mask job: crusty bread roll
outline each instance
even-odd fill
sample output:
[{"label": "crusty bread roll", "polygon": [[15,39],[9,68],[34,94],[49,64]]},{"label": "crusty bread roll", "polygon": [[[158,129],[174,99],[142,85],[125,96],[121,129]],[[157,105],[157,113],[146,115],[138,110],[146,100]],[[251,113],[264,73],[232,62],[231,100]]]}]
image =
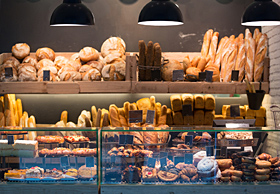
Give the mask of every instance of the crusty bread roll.
[{"label": "crusty bread roll", "polygon": [[177,111],[181,111],[182,109],[182,100],[180,95],[178,94],[174,94],[176,95],[171,95],[170,98],[171,105],[171,109],[176,112]]},{"label": "crusty bread roll", "polygon": [[99,54],[97,50],[91,47],[84,47],[84,48],[80,50],[79,54],[80,58],[83,62],[94,61],[98,60],[99,58]]},{"label": "crusty bread roll", "polygon": [[201,70],[195,67],[190,67],[186,70],[186,74],[189,75],[194,75],[196,78],[197,80],[199,78],[199,74],[201,71]]},{"label": "crusty bread roll", "polygon": [[23,63],[19,66],[18,71],[18,80],[21,81],[33,81],[37,80],[36,69],[34,66],[28,63]]},{"label": "crusty bread roll", "polygon": [[183,59],[183,69],[185,73],[186,71],[190,66],[191,68],[191,62],[188,55]]},{"label": "crusty bread roll", "polygon": [[12,52],[13,56],[14,56],[18,59],[22,59],[29,55],[30,53],[30,48],[28,44],[24,43],[19,43],[15,44],[12,48]]},{"label": "crusty bread roll", "polygon": [[79,71],[79,69],[80,69],[82,65],[80,64],[82,63],[76,60],[74,61],[75,60],[70,60],[67,62],[67,66],[68,65],[72,66],[75,70],[75,71]]},{"label": "crusty bread roll", "polygon": [[258,42],[258,43],[255,56],[254,67],[254,80],[255,82],[259,82],[261,79],[263,73],[264,65],[264,59],[266,55],[267,51],[267,45],[268,45],[267,41],[267,36],[266,34],[262,34]]},{"label": "crusty bread roll", "polygon": [[[247,35],[245,39],[246,56],[246,60],[245,71],[246,72],[245,77],[249,82],[252,82],[254,77],[254,69],[255,51],[255,40],[253,38],[251,33],[246,33]],[[246,31],[248,31],[247,29]]]},{"label": "crusty bread roll", "polygon": [[204,103],[204,108],[207,110],[215,110],[215,100],[214,96],[210,94],[206,94],[204,97],[204,101],[205,105]]},{"label": "crusty bread roll", "polygon": [[19,65],[20,65],[19,59],[18,61],[15,57],[12,56],[7,58],[3,61],[3,64],[1,68],[4,67],[12,67],[17,70]]},{"label": "crusty bread roll", "polygon": [[114,53],[115,55],[119,55],[119,57],[122,57],[125,53],[126,48],[126,44],[125,44],[124,40],[119,37],[110,37],[102,44],[101,49],[101,54],[104,58],[105,57],[110,54]]},{"label": "crusty bread roll", "polygon": [[213,34],[213,30],[211,29],[210,29],[205,33],[202,47],[201,52],[201,56],[207,58],[210,46],[210,45],[212,38]]},{"label": "crusty bread roll", "polygon": [[206,58],[205,57],[201,57],[201,58],[197,66],[197,68],[201,71],[203,71],[206,65]]},{"label": "crusty bread roll", "polygon": [[72,55],[69,60],[77,61],[77,62],[81,63],[81,61],[79,53],[76,53]]},{"label": "crusty bread roll", "polygon": [[82,73],[82,81],[101,81],[101,76],[100,72],[96,69],[93,69],[93,68],[89,70],[84,73]]},{"label": "crusty bread roll", "polygon": [[191,63],[191,67],[197,67],[198,64],[201,58],[201,56],[196,56],[192,59]]},{"label": "crusty bread roll", "polygon": [[38,70],[42,68],[42,67],[51,66],[55,67],[55,63],[49,59],[43,59],[39,61],[36,65],[36,69]]},{"label": "crusty bread roll", "polygon": [[68,64],[64,65],[58,72],[58,76],[59,76],[65,71],[76,71],[76,69],[72,66]]},{"label": "crusty bread roll", "polygon": [[215,57],[217,49],[219,36],[219,32],[214,32],[214,34],[213,34],[209,50],[208,57],[210,60],[215,61]]},{"label": "crusty bread roll", "polygon": [[54,61],[55,59],[55,52],[51,49],[47,47],[43,47],[45,48],[41,48],[37,49],[36,53],[36,57],[38,61],[42,60],[43,59],[51,59],[49,60]]},{"label": "crusty bread roll", "polygon": [[[98,70],[100,73],[102,71],[104,64],[102,61],[91,61],[87,62],[86,66],[87,65]],[[82,68],[84,65],[81,67]]]},{"label": "crusty bread roll", "polygon": [[36,58],[31,56],[28,56],[24,58],[22,62],[23,63],[28,63],[34,66],[35,67],[36,67],[38,62]]},{"label": "crusty bread roll", "polygon": [[75,71],[63,71],[60,76],[60,81],[80,81],[82,78],[82,76],[79,72]]},{"label": "crusty bread roll", "polygon": [[66,65],[69,60],[65,57],[63,56],[57,56],[54,61],[54,63],[57,69],[59,70],[65,65]]},{"label": "crusty bread roll", "polygon": [[204,96],[200,94],[195,94],[194,97],[194,108],[197,109],[204,109],[204,104],[205,106],[204,100]]},{"label": "crusty bread roll", "polygon": [[80,73],[84,73],[94,68],[90,67],[92,66],[86,65],[82,65],[80,69],[79,70]]},{"label": "crusty bread roll", "polygon": [[172,81],[173,75],[173,71],[176,70],[183,70],[183,66],[179,61],[175,60],[169,60],[169,63],[165,64],[162,68],[162,79],[166,81]]},{"label": "crusty bread roll", "polygon": [[47,66],[43,67],[39,69],[37,74],[38,76],[38,81],[43,81],[44,70],[45,71],[50,71],[50,81],[56,81],[58,80],[57,75],[57,70],[55,66]]}]

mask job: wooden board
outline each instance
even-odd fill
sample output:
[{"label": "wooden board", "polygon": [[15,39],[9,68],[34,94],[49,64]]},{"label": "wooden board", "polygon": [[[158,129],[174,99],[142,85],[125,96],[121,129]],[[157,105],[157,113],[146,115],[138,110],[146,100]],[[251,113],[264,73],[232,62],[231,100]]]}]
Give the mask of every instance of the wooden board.
[{"label": "wooden board", "polygon": [[77,82],[79,86],[80,92],[81,93],[127,93],[131,92],[131,82],[129,81],[96,81],[91,82],[81,81],[82,82]]},{"label": "wooden board", "polygon": [[[247,87],[246,83],[235,83],[235,93],[238,94],[246,94]],[[262,82],[262,84],[261,89],[265,91],[268,95],[269,93],[269,83],[267,82]],[[260,86],[259,82],[252,82],[251,85],[252,83],[257,91],[259,88],[259,84]]]},{"label": "wooden board", "polygon": [[232,83],[216,82],[211,82],[213,83],[208,82],[204,82],[203,89],[203,93],[214,94],[234,94],[235,92],[235,85]]},{"label": "wooden board", "polygon": [[131,92],[134,93],[168,93],[168,88],[169,83],[167,82],[136,82],[132,81],[132,87]]},{"label": "wooden board", "polygon": [[169,93],[203,93],[203,88],[204,82],[170,82],[169,85]]},{"label": "wooden board", "polygon": [[80,91],[79,84],[76,82],[48,82],[47,85],[47,93],[50,94],[78,94]]},{"label": "wooden board", "polygon": [[32,94],[41,93],[39,94],[47,93],[47,91],[46,82],[0,82],[0,93],[3,94],[15,93],[20,94]]}]

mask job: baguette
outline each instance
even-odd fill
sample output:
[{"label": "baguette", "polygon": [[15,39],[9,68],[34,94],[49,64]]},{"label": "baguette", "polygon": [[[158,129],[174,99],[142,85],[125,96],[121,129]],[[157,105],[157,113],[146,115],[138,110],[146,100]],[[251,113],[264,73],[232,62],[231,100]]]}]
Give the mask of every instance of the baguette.
[{"label": "baguette", "polygon": [[226,73],[227,67],[227,63],[229,54],[230,54],[229,50],[231,45],[232,45],[235,40],[235,36],[233,34],[226,43],[225,43],[221,57],[221,73],[220,71],[221,79],[223,79],[224,78]]},{"label": "baguette", "polygon": [[128,125],[127,121],[125,117],[125,113],[124,108],[119,108],[118,113],[119,111],[120,124],[121,122],[122,127],[128,127]]},{"label": "baguette", "polygon": [[264,65],[264,59],[266,55],[267,49],[267,36],[266,34],[262,34],[261,38],[259,39],[259,43],[257,47],[255,58],[254,67],[254,80],[255,82],[259,82],[261,79],[263,73]]},{"label": "baguette", "polygon": [[237,46],[236,41],[233,41],[230,46],[228,51],[228,55],[226,55],[227,59],[226,66],[226,70],[223,78],[223,82],[229,82],[231,81],[231,77],[232,71],[233,70],[235,69],[235,65],[237,56]]},{"label": "baguette", "polygon": [[251,33],[250,32],[247,36],[249,37],[246,39],[245,40],[246,53],[246,57],[245,72],[246,72],[245,77],[249,82],[252,82],[254,77],[253,75],[254,73],[254,68],[255,50],[255,40],[253,38]]},{"label": "baguette", "polygon": [[256,41],[257,36],[260,34],[260,30],[257,28],[255,28],[253,37]]},{"label": "baguette", "polygon": [[129,118],[130,104],[129,102],[125,102],[123,106],[124,107],[125,117],[128,121]]},{"label": "baguette", "polygon": [[23,113],[23,123],[24,127],[28,127],[29,126],[28,123],[28,118],[29,120],[28,115],[28,114],[25,110]]},{"label": "baguette", "polygon": [[101,126],[101,122],[102,110],[99,108],[97,112],[96,121],[95,123],[96,127],[100,127]]},{"label": "baguette", "polygon": [[[141,66],[145,66],[146,64],[146,56],[147,48],[145,43],[144,40],[139,40],[138,44],[139,48],[139,59],[138,64]],[[144,67],[140,67],[139,70],[139,76],[140,80],[143,80],[141,81],[145,80],[146,76],[146,70],[142,68]]]},{"label": "baguette", "polygon": [[[146,63],[146,66],[153,66],[154,57],[154,53],[153,42],[151,41],[149,41],[147,45]],[[151,69],[146,69],[146,78],[147,82],[149,80],[151,80]]]},{"label": "baguette", "polygon": [[245,43],[244,39],[240,39],[242,40],[239,40],[238,48],[238,52],[235,66],[235,70],[239,70],[239,74],[238,81],[242,81],[244,77],[245,73],[246,58],[246,54]]},{"label": "baguette", "polygon": [[213,35],[213,31],[214,30],[210,29],[205,33],[202,47],[201,52],[201,56],[207,58],[209,52],[209,48],[211,43],[211,40]]},{"label": "baguette", "polygon": [[219,43],[217,52],[215,56],[214,65],[218,67],[219,69],[221,65],[221,62],[223,50],[225,45],[229,39],[227,36],[223,38],[219,41],[221,42]]},{"label": "baguette", "polygon": [[197,68],[201,71],[203,71],[206,65],[206,58],[205,57],[201,57],[201,58],[197,66]]},{"label": "baguette", "polygon": [[161,108],[161,114],[158,120],[158,125],[165,125],[166,124],[167,114],[167,106],[165,105],[164,104]]},{"label": "baguette", "polygon": [[60,120],[64,122],[65,126],[67,124],[68,120],[68,112],[66,110],[62,112],[61,115],[61,119]]},{"label": "baguette", "polygon": [[150,98],[150,106],[149,110],[155,110],[156,102],[155,98],[156,97],[152,96]]},{"label": "baguette", "polygon": [[[28,120],[28,127],[32,128],[36,128],[36,121],[34,116],[32,114]],[[33,132],[28,132],[28,140],[35,140],[37,136],[37,132],[35,131],[31,131]]]},{"label": "baguette", "polygon": [[5,120],[5,116],[3,112],[0,112],[0,127],[5,127],[5,123],[6,125]]},{"label": "baguette", "polygon": [[114,105],[110,105],[109,110],[110,118],[110,122],[112,127],[122,127],[120,120],[117,106],[113,104]]},{"label": "baguette", "polygon": [[1,112],[4,113],[4,102],[0,100],[0,114]]},{"label": "baguette", "polygon": [[191,63],[191,67],[197,67],[198,64],[201,58],[201,56],[196,56],[192,59]]},{"label": "baguette", "polygon": [[[102,127],[106,127],[110,125],[108,112],[104,112],[103,115],[102,123]],[[113,127],[115,127],[114,125]]]},{"label": "baguette", "polygon": [[161,47],[160,47],[159,43],[155,43],[154,46],[154,66],[156,66],[160,67],[161,65],[162,51]]},{"label": "baguette", "polygon": [[17,99],[16,103],[17,105],[17,110],[19,119],[22,117],[23,113],[22,103],[21,99]]},{"label": "baguette", "polygon": [[97,111],[95,106],[93,106],[91,107],[92,121],[92,127],[96,127],[96,121],[97,115]]},{"label": "baguette", "polygon": [[209,59],[213,61],[215,61],[215,57],[217,49],[219,36],[219,32],[215,32],[213,35],[211,42],[209,51],[208,56]]}]

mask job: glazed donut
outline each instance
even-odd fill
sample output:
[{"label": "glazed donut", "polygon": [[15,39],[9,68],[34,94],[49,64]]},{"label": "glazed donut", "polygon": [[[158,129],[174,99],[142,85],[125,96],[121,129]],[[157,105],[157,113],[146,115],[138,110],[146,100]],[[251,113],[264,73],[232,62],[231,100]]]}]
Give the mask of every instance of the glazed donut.
[{"label": "glazed donut", "polygon": [[271,167],[271,163],[269,161],[265,161],[259,160],[261,161],[256,161],[256,164],[258,168],[270,168]]},{"label": "glazed donut", "polygon": [[243,180],[246,181],[251,182],[255,180],[255,177],[253,176],[243,176]]},{"label": "glazed donut", "polygon": [[256,174],[255,177],[258,181],[268,181],[270,176],[271,175],[260,175]]},{"label": "glazed donut", "polygon": [[261,160],[269,160],[271,157],[271,155],[264,153],[261,154],[257,157]]},{"label": "glazed donut", "polygon": [[63,66],[67,64],[68,60],[66,57],[62,56],[57,56],[54,61],[54,63],[58,70],[62,68]]},{"label": "glazed donut", "polygon": [[67,65],[69,65],[73,67],[76,71],[80,71],[79,70],[81,67],[82,66],[80,62],[78,61],[69,60],[67,63]]},{"label": "glazed donut", "polygon": [[220,169],[227,169],[231,167],[232,165],[232,159],[218,159],[216,160]]},{"label": "glazed donut", "polygon": [[16,69],[17,71],[19,64],[20,66],[20,62],[14,57],[12,56],[10,57],[9,57],[3,61],[3,65],[2,66],[8,67],[12,67]]},{"label": "glazed donut", "polygon": [[231,176],[231,181],[236,182],[240,182],[241,180],[241,178],[236,176]]},{"label": "glazed donut", "polygon": [[229,177],[224,177],[224,176],[220,178],[221,180],[221,181],[225,182],[229,182],[231,179],[230,175]]},{"label": "glazed donut", "polygon": [[243,173],[242,171],[234,170],[231,171],[232,175],[232,176],[241,177],[242,177]]},{"label": "glazed donut", "polygon": [[19,43],[15,44],[12,48],[12,52],[13,56],[14,56],[18,59],[22,59],[29,55],[30,53],[30,48],[28,44],[24,43]]},{"label": "glazed donut", "polygon": [[243,174],[247,176],[253,176],[255,174],[255,170],[253,170],[243,169]]},{"label": "glazed donut", "polygon": [[83,62],[94,61],[98,60],[99,58],[99,54],[97,50],[91,47],[84,47],[84,48],[80,50],[79,54],[80,58]]},{"label": "glazed donut", "polygon": [[36,58],[31,56],[28,56],[24,58],[22,62],[23,63],[28,63],[34,66],[35,68],[38,62]]},{"label": "glazed donut", "polygon": [[227,170],[229,169],[222,171],[221,174],[223,177],[230,177],[232,174],[232,170]]},{"label": "glazed donut", "polygon": [[51,59],[49,60],[54,61],[55,59],[55,52],[51,49],[47,47],[43,47],[45,48],[41,48],[37,49],[36,53],[36,57],[38,61],[42,60],[43,59]]},{"label": "glazed donut", "polygon": [[87,62],[86,66],[87,65],[91,66],[91,67],[96,69],[101,72],[103,68],[104,64],[100,61],[91,61]]},{"label": "glazed donut", "polygon": [[124,41],[119,37],[111,37],[104,41],[104,42],[101,47],[101,51],[102,57],[105,57],[110,54],[113,54],[117,56],[119,55],[120,57],[124,55],[125,53],[126,45]]},{"label": "glazed donut", "polygon": [[55,67],[55,64],[53,63],[54,62],[49,59],[43,59],[41,60],[37,63],[36,68],[38,70],[42,68],[42,67],[51,66]]},{"label": "glazed donut", "polygon": [[245,163],[250,163],[255,164],[256,160],[254,157],[242,157],[242,162]]},{"label": "glazed donut", "polygon": [[256,173],[259,175],[266,175],[270,173],[270,169],[269,168],[266,168],[262,169],[256,169]]},{"label": "glazed donut", "polygon": [[256,165],[255,164],[247,163],[242,163],[241,166],[242,169],[250,169],[254,170],[256,167]]}]

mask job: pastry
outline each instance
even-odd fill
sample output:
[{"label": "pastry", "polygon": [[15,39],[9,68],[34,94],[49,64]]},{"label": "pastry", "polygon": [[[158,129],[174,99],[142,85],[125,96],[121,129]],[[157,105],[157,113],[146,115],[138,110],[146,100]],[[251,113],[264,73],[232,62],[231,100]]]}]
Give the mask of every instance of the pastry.
[{"label": "pastry", "polygon": [[145,166],[143,166],[142,169],[142,180],[148,182],[153,181],[157,181],[158,179],[157,172],[156,168],[152,168]]},{"label": "pastry", "polygon": [[65,175],[70,176],[76,178],[78,176],[78,172],[77,169],[71,168],[64,171],[64,173]]},{"label": "pastry", "polygon": [[128,183],[137,183],[141,181],[141,169],[137,167],[133,166],[129,165],[131,166],[126,167],[123,172],[122,181]]},{"label": "pastry", "polygon": [[68,142],[72,143],[83,142],[89,141],[89,138],[84,136],[79,135],[76,135],[72,136],[64,136],[64,139]]},{"label": "pastry", "polygon": [[72,154],[76,156],[93,156],[95,157],[97,153],[96,150],[97,149],[82,148],[77,148],[72,150]]},{"label": "pastry", "polygon": [[59,136],[37,136],[36,140],[40,143],[64,143],[64,138]]},{"label": "pastry", "polygon": [[197,163],[197,168],[199,176],[204,177],[211,177],[215,176],[218,171],[218,166],[217,161],[213,160],[214,159],[208,158],[206,157],[199,161],[198,165]]},{"label": "pastry", "polygon": [[51,59],[49,60],[54,61],[55,59],[55,53],[52,49],[45,47],[43,48],[41,48],[37,49],[36,53],[36,57],[38,61],[42,60],[43,59]]},{"label": "pastry", "polygon": [[231,178],[230,176],[226,177],[222,176],[224,177],[219,178],[222,179],[220,180],[224,182],[228,182],[232,179]]},{"label": "pastry", "polygon": [[170,168],[168,169],[163,169],[158,172],[158,176],[161,181],[170,182],[172,182],[178,179],[179,178],[179,174],[178,170],[177,170],[174,168]]},{"label": "pastry", "polygon": [[27,179],[28,178],[41,178],[44,173],[44,169],[37,166],[35,167],[33,167],[27,170],[25,175]]},{"label": "pastry", "polygon": [[57,179],[62,178],[62,171],[60,171],[55,168],[51,170],[50,169],[46,169],[43,175],[43,177],[53,178]]},{"label": "pastry", "polygon": [[165,81],[172,81],[173,77],[173,71],[176,70],[183,70],[183,65],[176,60],[169,60],[169,63],[165,64],[162,68],[161,73],[162,71],[162,79]]},{"label": "pastry", "polygon": [[256,166],[261,169],[264,168],[270,168],[271,167],[271,163],[269,161],[259,160],[260,161],[256,161]]},{"label": "pastry", "polygon": [[98,60],[99,58],[99,54],[97,50],[91,47],[84,47],[84,48],[80,50],[79,54],[80,58],[83,62],[94,61]]},{"label": "pastry", "polygon": [[232,170],[227,169],[221,172],[222,177],[231,177],[232,175]]},{"label": "pastry", "polygon": [[231,171],[232,176],[241,177],[242,177],[243,173],[242,171],[234,170]]},{"label": "pastry", "polygon": [[96,164],[94,167],[86,167],[86,165],[81,166],[78,170],[78,174],[79,178],[85,178],[89,179],[95,177],[97,174],[97,168]]},{"label": "pastry", "polygon": [[13,56],[14,56],[18,59],[22,59],[29,55],[30,53],[30,48],[28,44],[24,43],[19,43],[15,44],[12,48],[12,52]]}]

